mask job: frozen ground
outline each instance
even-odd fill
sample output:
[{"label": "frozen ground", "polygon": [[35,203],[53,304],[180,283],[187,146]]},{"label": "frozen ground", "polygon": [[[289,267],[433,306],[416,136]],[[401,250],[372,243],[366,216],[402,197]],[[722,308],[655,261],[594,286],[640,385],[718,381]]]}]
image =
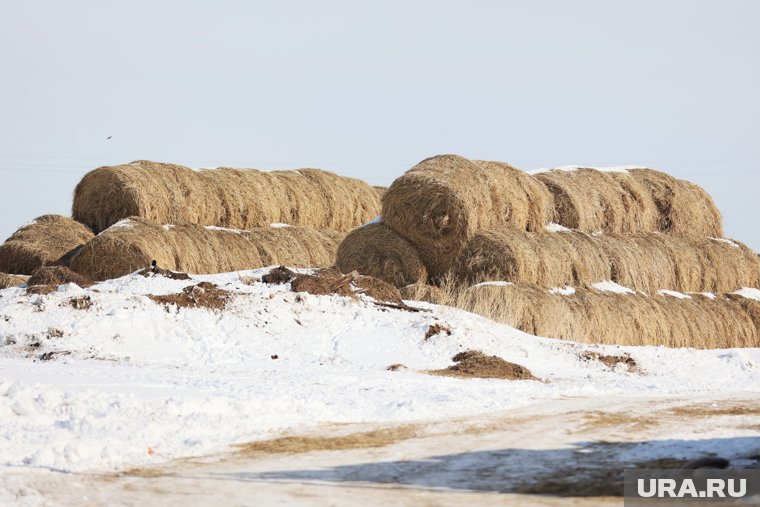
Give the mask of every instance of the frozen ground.
[{"label": "frozen ground", "polygon": [[[228,456],[242,444],[295,434],[321,434],[333,427],[385,428],[406,425],[428,428],[463,418],[468,421],[501,418],[574,399],[573,411],[621,408],[628,414],[633,406],[698,399],[713,406],[728,398],[757,399],[760,392],[760,349],[705,351],[651,347],[599,347],[538,338],[456,309],[413,303],[429,311],[411,312],[378,307],[370,301],[292,293],[287,285],[243,284],[261,271],[195,277],[188,281],[133,275],[84,289],[69,284],[48,295],[29,295],[17,287],[0,292],[0,504],[50,499],[45,484],[73,485],[78,477],[93,477],[136,468],[175,467],[181,457]],[[730,414],[729,424],[709,424],[697,417],[688,430],[676,423],[658,429],[657,440],[672,438],[684,441],[710,439],[709,451],[735,456],[756,444],[759,453],[757,410]],[[449,378],[424,374],[423,370],[447,367],[455,353],[473,348],[525,366],[545,382]],[[225,310],[179,309],[158,304],[146,296],[175,293],[201,280],[210,281],[236,294]],[[634,372],[622,365],[612,368],[583,354],[590,350],[612,355],[630,354],[639,366]],[[530,445],[570,445],[563,440],[541,442],[547,427],[561,422],[521,426],[532,435]],[[424,339],[430,325],[445,324],[452,331]],[[387,366],[400,363],[408,368],[389,372]],[[670,450],[687,452],[688,443]],[[39,484],[26,495],[27,484]]]}]

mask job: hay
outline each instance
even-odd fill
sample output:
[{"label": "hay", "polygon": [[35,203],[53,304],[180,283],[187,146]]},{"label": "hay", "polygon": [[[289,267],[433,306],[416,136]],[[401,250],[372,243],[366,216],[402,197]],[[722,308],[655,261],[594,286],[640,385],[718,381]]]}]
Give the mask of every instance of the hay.
[{"label": "hay", "polygon": [[272,223],[280,223],[346,232],[368,221],[379,214],[380,208],[378,192],[365,182],[316,169],[271,172],[225,168],[197,171],[177,165],[143,161],[95,169],[84,176],[74,191],[73,216],[97,232],[104,230],[120,220],[132,216],[149,219],[159,223],[211,225],[230,228],[247,229],[267,226]]},{"label": "hay", "polygon": [[579,342],[627,345],[662,345],[672,347],[718,348],[743,347],[756,347],[760,345],[760,328],[743,306],[747,304],[722,296],[712,299],[696,296],[686,299],[658,295],[651,297],[635,294],[621,294],[597,291],[591,288],[577,288],[573,295],[558,295],[534,286],[480,284],[457,294],[456,306],[512,326],[530,334]]},{"label": "hay", "polygon": [[436,277],[443,274],[449,269],[460,250],[474,233],[484,228],[509,224],[522,230],[541,230],[551,217],[551,195],[528,175],[506,164],[480,161],[473,162],[455,155],[441,155],[424,160],[395,180],[382,197],[383,219],[388,226],[412,242],[417,248],[431,276]]},{"label": "hay", "polygon": [[722,218],[720,212],[709,194],[702,188],[690,182],[678,179],[664,173],[649,169],[632,169],[628,171],[632,178],[648,190],[658,210],[658,229],[664,232],[668,232],[716,237],[723,237]]},{"label": "hay", "polygon": [[634,290],[652,294],[663,288],[683,292],[729,292],[744,287],[760,287],[760,258],[744,245],[726,240],[655,233],[645,233],[625,235],[590,235],[574,231],[533,233],[502,227],[481,232],[473,236],[457,261],[453,276],[457,283],[470,285],[486,280],[503,280],[549,288],[611,280]]},{"label": "hay", "polygon": [[421,283],[414,283],[401,288],[400,292],[403,299],[409,301],[422,301],[442,305],[448,305],[452,304],[452,299],[447,291],[441,288]]},{"label": "hay", "polygon": [[535,178],[544,184],[554,197],[554,221],[566,227],[586,232],[645,232],[657,230],[658,212],[651,195],[639,182],[628,174],[623,172],[605,172],[587,168],[580,168],[572,171],[554,170],[534,174]]},{"label": "hay", "polygon": [[427,279],[427,270],[422,262],[416,249],[409,242],[382,223],[376,223],[363,226],[349,233],[338,248],[336,258],[336,266],[341,272],[346,273],[356,271],[361,274],[376,277],[399,288],[417,282],[424,283]]},{"label": "hay", "polygon": [[10,236],[4,244],[0,245],[0,272],[30,275],[39,267],[56,263],[60,258],[88,241],[93,237],[93,233],[83,225],[67,217],[56,215],[44,215],[23,226]]},{"label": "hay", "polygon": [[81,287],[88,287],[94,284],[92,280],[75,272],[64,266],[44,266],[37,269],[31,277],[27,281],[27,288],[31,288],[39,286],[52,286],[56,287],[63,284],[73,283]]},{"label": "hay", "polygon": [[11,275],[3,273],[0,273],[0,290],[12,287],[16,287],[26,284],[30,276],[18,275]]},{"label": "hay", "polygon": [[116,224],[90,241],[71,261],[72,269],[93,279],[100,280],[118,277],[150,266],[152,260],[156,260],[159,268],[189,273],[216,273],[258,268],[278,264],[286,264],[293,267],[322,267],[332,265],[338,244],[343,234],[333,232],[317,231],[301,227],[265,227],[245,231],[225,229],[209,226],[190,225],[162,226],[148,220],[134,217]]}]

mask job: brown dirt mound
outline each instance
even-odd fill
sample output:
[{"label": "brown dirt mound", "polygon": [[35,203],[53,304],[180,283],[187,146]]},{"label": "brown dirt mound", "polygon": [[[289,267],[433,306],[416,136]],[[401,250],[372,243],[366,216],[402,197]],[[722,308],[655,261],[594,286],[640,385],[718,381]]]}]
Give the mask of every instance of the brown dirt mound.
[{"label": "brown dirt mound", "polygon": [[469,288],[456,295],[456,306],[535,335],[586,343],[599,343],[625,345],[661,345],[671,347],[717,348],[752,347],[760,346],[760,329],[754,315],[745,309],[751,307],[747,300],[737,301],[725,296],[716,295],[715,299],[694,296],[690,299],[680,299],[669,296],[649,296],[604,292],[588,287],[577,287],[574,295],[551,294],[548,290],[534,286],[513,284],[504,286],[482,285]]},{"label": "brown dirt mound", "polygon": [[440,370],[432,370],[428,372],[435,375],[468,378],[492,378],[512,380],[538,380],[527,368],[513,363],[508,362],[497,356],[488,356],[479,351],[469,350],[455,355],[452,359],[456,364]]},{"label": "brown dirt mound", "polygon": [[81,287],[88,287],[94,284],[91,280],[63,266],[46,266],[37,269],[27,282],[27,287],[31,288],[35,286],[57,286],[69,283],[73,283]]},{"label": "brown dirt mound", "polygon": [[18,274],[31,275],[37,268],[55,263],[64,264],[70,258],[70,253],[88,241],[94,236],[91,230],[70,218],[57,215],[44,215],[35,219],[12,234],[4,244],[0,245],[0,272]]},{"label": "brown dirt mound", "polygon": [[324,267],[333,265],[336,251],[343,234],[330,231],[319,231],[301,227],[267,227],[245,231],[195,225],[164,226],[141,218],[130,218],[103,232],[90,241],[71,261],[72,269],[91,278],[99,280],[119,277],[150,266],[154,259],[160,268],[178,272],[201,274],[209,274],[259,268],[271,265],[286,264],[295,267]]},{"label": "brown dirt mound", "polygon": [[165,295],[149,295],[148,297],[155,302],[166,306],[175,305],[179,308],[208,308],[214,310],[222,310],[230,299],[232,294],[209,282],[199,282],[201,283],[184,288],[181,293]]},{"label": "brown dirt mound", "polygon": [[421,259],[417,250],[411,243],[382,223],[376,223],[363,226],[349,233],[338,248],[336,258],[336,267],[345,273],[356,271],[361,274],[378,278],[398,287],[414,283],[424,283],[427,279],[427,270]]},{"label": "brown dirt mound", "polygon": [[376,300],[376,301],[403,305],[401,296],[397,288],[381,280],[375,278],[352,273],[345,275],[335,268],[330,268],[317,271],[314,275],[296,274],[291,283],[293,292],[305,292],[315,295],[329,295],[334,294],[346,297],[356,298],[360,294],[366,295]]},{"label": "brown dirt mound", "polygon": [[223,168],[197,171],[177,165],[145,161],[137,161],[128,164],[98,168],[86,174],[75,189],[72,214],[75,218],[99,233],[126,217],[136,216],[162,223],[181,224],[199,224],[240,229],[263,227],[276,223],[342,231],[348,231],[376,217],[380,210],[378,191],[363,181],[316,169],[304,169],[289,171],[266,171]]},{"label": "brown dirt mound", "polygon": [[11,275],[3,273],[0,273],[0,290],[11,287],[15,287],[26,284],[30,276],[20,275]]},{"label": "brown dirt mound", "polygon": [[451,328],[444,324],[436,323],[429,326],[425,334],[424,339],[427,340],[434,336],[439,334],[444,333],[449,336],[452,334]]},{"label": "brown dirt mound", "polygon": [[629,371],[636,371],[638,367],[637,363],[627,352],[619,355],[608,355],[593,351],[585,351],[580,354],[581,359],[585,361],[597,361],[603,363],[611,369],[615,369],[618,364],[624,365]]},{"label": "brown dirt mound", "polygon": [[448,271],[460,250],[472,234],[484,228],[508,224],[523,230],[540,230],[551,218],[552,195],[528,175],[506,164],[481,161],[473,162],[455,155],[441,155],[424,160],[395,180],[382,197],[383,221],[396,232],[407,239],[417,248],[430,276],[437,277]]},{"label": "brown dirt mound", "polygon": [[504,227],[482,231],[474,235],[458,259],[454,277],[459,283],[472,284],[487,280],[503,280],[549,288],[611,280],[634,290],[654,294],[661,288],[683,292],[731,292],[743,287],[760,287],[760,258],[751,250],[740,243],[715,240],[711,238],[659,233],[654,232],[623,235],[591,235],[575,231],[532,233]]}]

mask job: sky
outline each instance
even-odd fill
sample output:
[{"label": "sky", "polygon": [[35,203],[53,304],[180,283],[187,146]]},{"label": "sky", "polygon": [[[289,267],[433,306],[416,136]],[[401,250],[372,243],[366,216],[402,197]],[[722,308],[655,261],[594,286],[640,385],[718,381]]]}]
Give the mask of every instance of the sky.
[{"label": "sky", "polygon": [[319,167],[385,185],[425,157],[446,153],[508,162],[524,170],[565,165],[645,165],[698,183],[710,193],[724,214],[726,234],[759,250],[760,178],[760,1],[639,0],[635,2],[575,1],[277,1],[29,1],[0,0],[0,187],[2,191],[0,237],[5,238],[25,222],[44,213],[69,214],[73,189],[85,172],[99,166],[146,159],[203,167],[224,166],[272,169]]}]

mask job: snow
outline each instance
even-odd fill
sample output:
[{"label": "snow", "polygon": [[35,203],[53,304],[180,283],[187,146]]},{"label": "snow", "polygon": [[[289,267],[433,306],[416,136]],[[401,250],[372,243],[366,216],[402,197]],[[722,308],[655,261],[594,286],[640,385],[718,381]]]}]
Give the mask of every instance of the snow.
[{"label": "snow", "polygon": [[[82,288],[69,283],[50,295],[27,295],[22,288],[8,288],[0,292],[0,466],[75,471],[107,471],[158,464],[177,458],[226,451],[233,444],[274,437],[286,432],[308,430],[325,424],[423,422],[510,410],[564,397],[610,397],[665,396],[746,391],[760,393],[760,349],[705,350],[583,345],[533,336],[458,309],[414,302],[423,311],[411,312],[379,307],[370,300],[292,293],[288,285],[246,284],[241,281],[261,277],[266,269],[195,277],[191,281],[132,275]],[[469,348],[523,365],[546,382],[448,378],[423,374],[424,370],[448,367],[454,354]],[[172,294],[201,280],[212,282],[235,294],[224,311],[159,306],[146,295]],[[608,354],[631,353],[645,376],[579,358],[582,351],[591,349]],[[428,327],[439,322],[453,330],[424,340]],[[93,305],[87,310],[73,308],[72,297],[89,297]],[[402,363],[406,371],[386,371],[387,365]]]},{"label": "snow", "polygon": [[125,218],[113,224],[107,229],[105,230],[114,229],[130,229],[134,227],[134,223],[129,219],[131,218]]},{"label": "snow", "polygon": [[507,286],[512,285],[512,282],[504,281],[488,281],[484,282],[481,282],[477,284],[473,285],[473,287],[490,286]]},{"label": "snow", "polygon": [[553,223],[550,223],[545,226],[545,230],[549,232],[569,232],[572,230],[568,228],[559,224],[555,223],[551,222]]},{"label": "snow", "polygon": [[566,287],[556,287],[549,289],[550,294],[565,295],[571,295],[575,294],[576,291],[574,287],[568,286],[564,286]]},{"label": "snow", "polygon": [[667,296],[674,297],[680,299],[691,299],[691,296],[688,295],[683,293],[671,290],[662,289],[657,291],[657,294]]},{"label": "snow", "polygon": [[760,301],[760,289],[754,288],[749,288],[745,287],[733,293],[749,299]]},{"label": "snow", "polygon": [[632,294],[636,292],[626,287],[620,285],[614,282],[608,280],[592,284],[592,287],[600,291],[605,292],[612,292],[622,294]]},{"label": "snow", "polygon": [[570,172],[582,169],[591,169],[603,172],[626,172],[633,169],[646,169],[642,166],[632,165],[610,166],[599,166],[599,167],[584,165],[565,165],[563,166],[548,168],[542,168],[530,171],[529,174],[536,174],[551,171],[565,171]]},{"label": "snow", "polygon": [[375,224],[382,223],[382,215],[379,215],[362,226],[365,226]]},{"label": "snow", "polygon": [[698,292],[695,294],[699,294],[712,300],[716,299],[716,297],[714,293],[708,292]]},{"label": "snow", "polygon": [[271,222],[270,227],[275,228],[287,228],[291,226],[289,224],[281,223],[272,223]]},{"label": "snow", "polygon": [[708,238],[714,241],[727,244],[732,247],[739,248],[740,248],[739,244],[729,239],[725,238],[722,238],[710,237]]},{"label": "snow", "polygon": [[230,228],[226,228],[217,226],[203,226],[208,230],[221,231],[239,234],[243,231],[239,229]]}]

